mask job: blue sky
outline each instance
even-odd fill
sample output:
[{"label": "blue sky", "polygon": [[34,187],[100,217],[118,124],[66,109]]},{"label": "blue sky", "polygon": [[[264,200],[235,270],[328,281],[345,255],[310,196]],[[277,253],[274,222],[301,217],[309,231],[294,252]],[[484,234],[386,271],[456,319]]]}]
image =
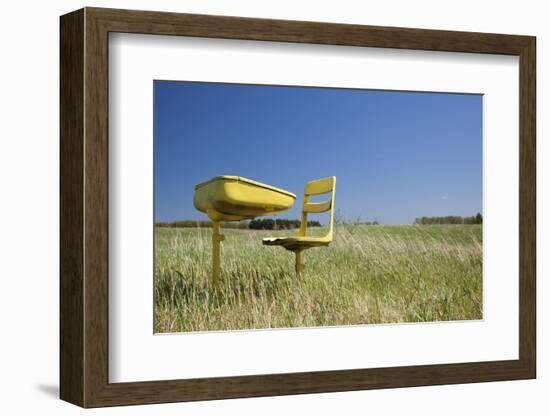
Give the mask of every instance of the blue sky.
[{"label": "blue sky", "polygon": [[260,181],[295,193],[298,197],[293,209],[277,216],[281,218],[299,218],[303,188],[309,180],[333,175],[337,177],[336,208],[346,220],[378,221],[384,224],[411,224],[416,217],[454,215],[470,216],[482,211],[482,95],[270,86],[213,83],[155,81],[155,222],[187,219],[207,219],[206,215],[193,208],[194,185],[219,175],[236,175]]}]

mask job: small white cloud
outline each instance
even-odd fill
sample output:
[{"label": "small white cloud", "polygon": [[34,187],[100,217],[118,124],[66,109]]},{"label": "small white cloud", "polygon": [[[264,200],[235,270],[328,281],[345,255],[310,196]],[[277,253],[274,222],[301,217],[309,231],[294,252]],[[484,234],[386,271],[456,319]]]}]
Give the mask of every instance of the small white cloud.
[{"label": "small white cloud", "polygon": [[446,200],[447,198],[447,196],[441,196],[442,201],[443,200]]}]

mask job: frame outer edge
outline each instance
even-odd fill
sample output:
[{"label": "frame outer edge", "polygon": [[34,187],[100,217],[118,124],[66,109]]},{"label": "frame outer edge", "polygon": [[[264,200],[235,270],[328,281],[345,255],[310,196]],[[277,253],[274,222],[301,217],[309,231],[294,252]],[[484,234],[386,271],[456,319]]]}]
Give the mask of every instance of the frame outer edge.
[{"label": "frame outer edge", "polygon": [[84,406],[84,376],[85,372],[84,359],[84,280],[83,266],[84,246],[84,231],[83,227],[84,211],[83,203],[84,191],[83,175],[84,163],[83,146],[84,134],[84,14],[82,9],[60,17],[60,293],[60,399],[80,406]]},{"label": "frame outer edge", "polygon": [[230,39],[351,46],[402,49],[492,54],[519,55],[532,36],[459,31],[341,23],[335,23],[273,19],[233,16],[196,14],[90,7],[85,9],[90,17],[103,22],[107,30],[115,32],[200,37]]},{"label": "frame outer edge", "polygon": [[520,189],[520,330],[520,359],[524,365],[526,378],[536,378],[536,238],[536,37],[529,37],[520,55]]}]

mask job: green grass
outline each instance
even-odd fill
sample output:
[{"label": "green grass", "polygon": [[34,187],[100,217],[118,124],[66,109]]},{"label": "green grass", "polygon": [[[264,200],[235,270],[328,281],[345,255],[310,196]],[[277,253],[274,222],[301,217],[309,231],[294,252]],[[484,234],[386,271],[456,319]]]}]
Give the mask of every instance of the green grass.
[{"label": "green grass", "polygon": [[168,332],[247,329],[258,328],[332,326],[361,324],[482,319],[482,230],[480,225],[388,226],[338,225],[335,229],[335,239],[329,247],[311,249],[304,252],[305,271],[297,278],[294,273],[294,254],[279,247],[262,246],[261,238],[273,235],[291,235],[294,231],[275,231],[223,230],[227,238],[222,244],[222,271],[220,291],[216,292],[211,285],[211,230],[203,228],[156,228],[155,233],[155,332]]}]

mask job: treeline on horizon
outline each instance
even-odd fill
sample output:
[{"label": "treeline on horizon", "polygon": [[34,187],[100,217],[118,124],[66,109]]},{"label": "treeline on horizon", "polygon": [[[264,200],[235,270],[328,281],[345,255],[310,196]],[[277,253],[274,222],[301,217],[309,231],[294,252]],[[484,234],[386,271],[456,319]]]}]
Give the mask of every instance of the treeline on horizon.
[{"label": "treeline on horizon", "polygon": [[428,217],[424,216],[415,219],[414,224],[417,225],[431,225],[454,224],[482,224],[483,219],[481,214],[479,212],[474,216],[469,217],[455,216],[446,216],[436,217],[438,216]]},{"label": "treeline on horizon", "polygon": [[[281,230],[296,229],[300,227],[301,221],[296,219],[266,219],[258,219],[234,222],[220,222],[221,228],[234,229],[271,230]],[[478,213],[474,216],[469,217],[457,216],[425,216],[416,218],[413,223],[415,225],[434,225],[457,224],[482,224],[483,220],[481,213]],[[170,222],[159,222],[155,223],[155,227],[180,228],[212,228],[212,222],[208,220],[181,220]],[[334,221],[338,224],[363,225],[380,225],[378,221],[366,222],[355,221],[350,223],[342,221]],[[318,221],[307,221],[307,227],[320,227],[322,224]]]},{"label": "treeline on horizon", "polygon": [[[180,221],[166,222],[159,222],[155,223],[155,227],[180,228],[212,228],[212,222],[208,220],[178,220]],[[249,221],[243,221],[239,222],[221,222],[220,225],[222,228],[241,229],[249,229],[248,225]]]},{"label": "treeline on horizon", "polygon": [[[288,229],[295,229],[301,226],[301,220],[277,219],[256,219],[250,221],[249,225],[249,229],[275,230]],[[321,225],[319,221],[307,221],[307,227],[320,227]]]},{"label": "treeline on horizon", "polygon": [[[251,221],[229,222],[221,222],[220,224],[221,228],[234,229],[274,230],[287,229],[295,229],[300,227],[301,221],[299,220],[283,219],[256,219]],[[166,222],[158,222],[154,225],[158,227],[179,228],[212,228],[212,222],[208,220],[178,220],[180,221]],[[307,221],[307,227],[320,227],[321,225],[319,221]]]}]

